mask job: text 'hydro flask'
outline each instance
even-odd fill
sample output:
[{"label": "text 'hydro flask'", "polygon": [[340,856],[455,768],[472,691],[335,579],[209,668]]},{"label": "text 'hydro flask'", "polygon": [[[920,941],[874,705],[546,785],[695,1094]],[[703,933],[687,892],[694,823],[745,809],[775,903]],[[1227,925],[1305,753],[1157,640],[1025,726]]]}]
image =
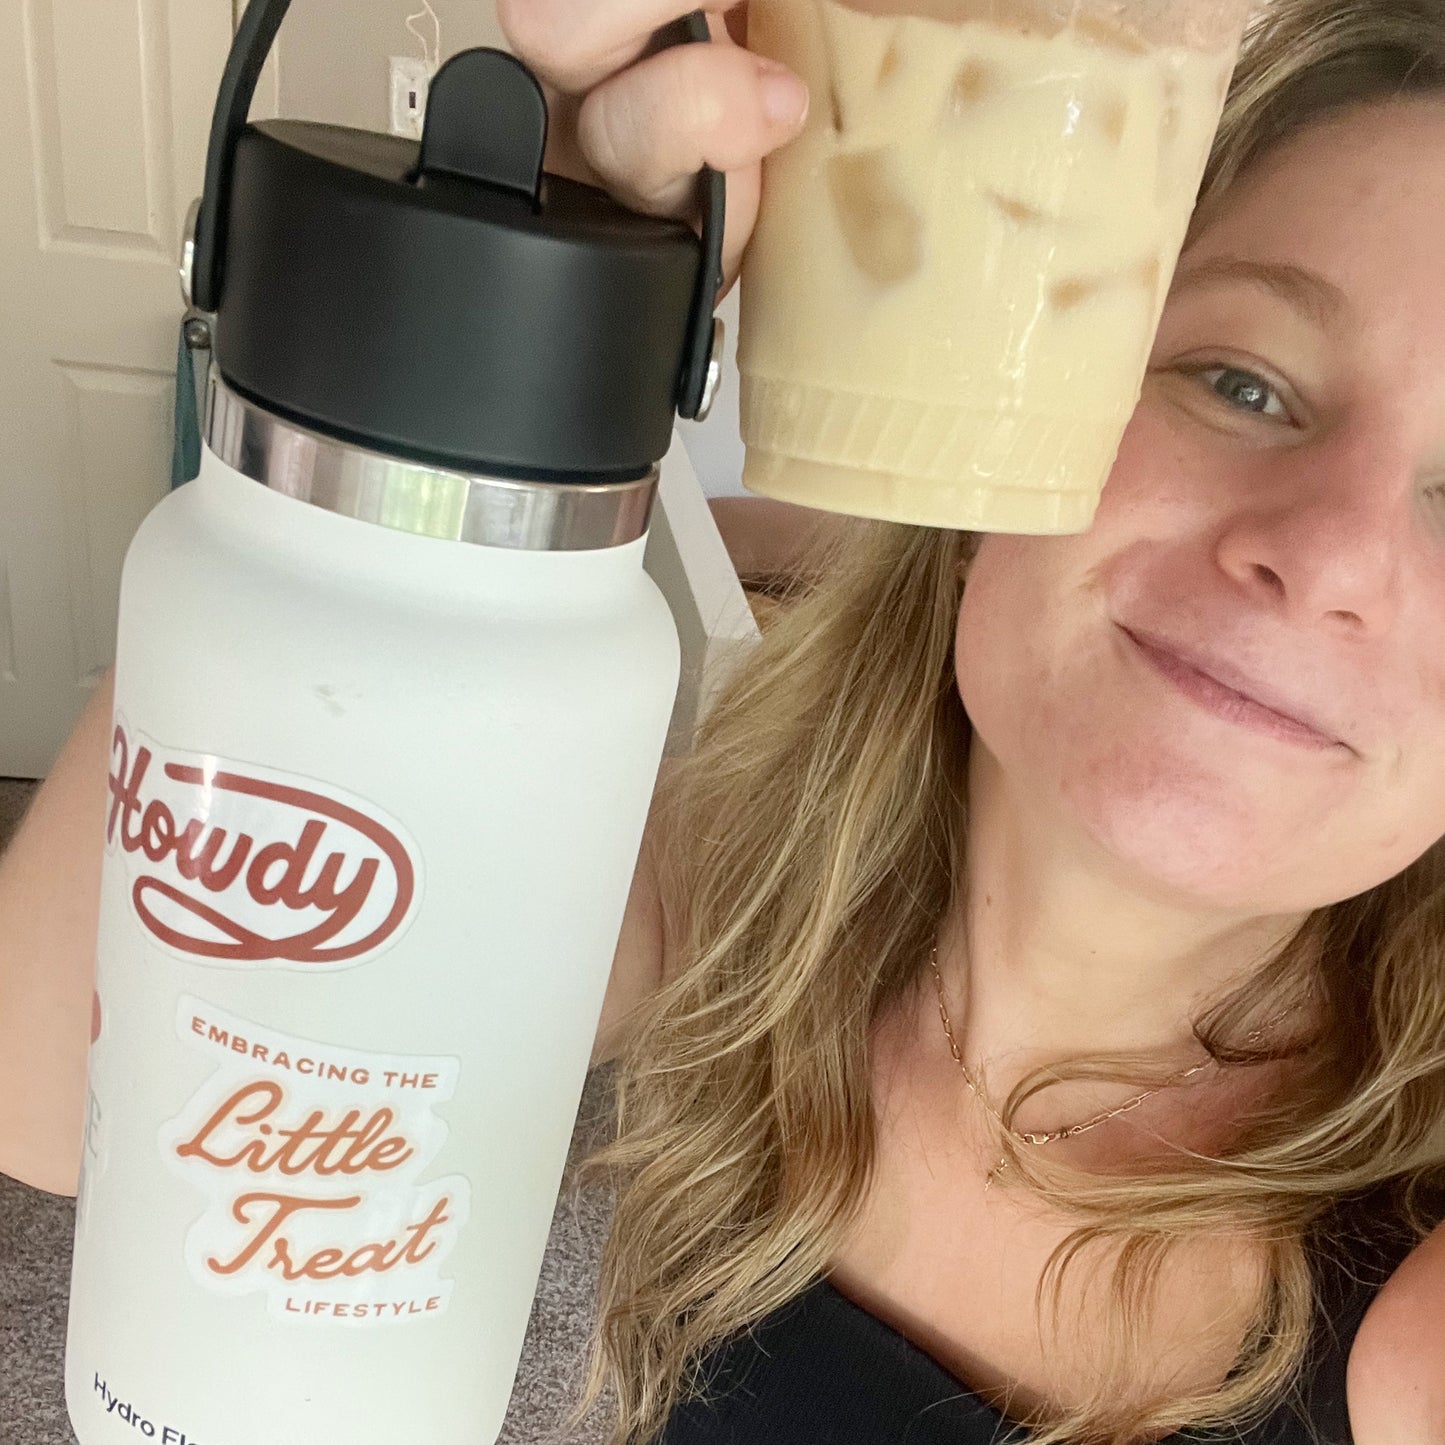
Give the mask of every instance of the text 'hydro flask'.
[{"label": "text 'hydro flask'", "polygon": [[[684,224],[632,215],[596,189],[542,173],[547,105],[533,76],[501,51],[468,51],[436,75],[423,143],[296,121],[246,125],[248,105],[288,0],[252,0],[219,99],[193,258],[193,300],[218,318],[203,470],[145,519],[123,574],[93,1042],[66,1365],[68,1412],[81,1445],[154,1440],[167,1445],[486,1445],[500,1433],[679,679],[679,643],[666,602],[643,568],[646,528],[675,413],[701,415],[717,375],[712,306],[721,277],[722,177],[707,171],[704,239]],[[696,14],[659,35],[658,44],[707,39]]]}]

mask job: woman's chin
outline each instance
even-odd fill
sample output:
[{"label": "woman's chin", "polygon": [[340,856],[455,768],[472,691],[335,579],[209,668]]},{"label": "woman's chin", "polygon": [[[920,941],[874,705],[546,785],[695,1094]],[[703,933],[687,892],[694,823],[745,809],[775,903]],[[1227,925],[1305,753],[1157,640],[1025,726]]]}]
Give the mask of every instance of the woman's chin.
[{"label": "woman's chin", "polygon": [[1318,808],[1284,809],[1278,790],[1247,788],[1237,774],[1219,776],[1211,770],[1172,766],[1166,754],[1150,769],[1131,768],[1124,776],[1097,771],[1078,773],[1062,787],[1059,804],[1098,861],[1128,885],[1170,905],[1253,915],[1302,913],[1354,895],[1381,880],[1340,876],[1341,845],[1337,832]]}]

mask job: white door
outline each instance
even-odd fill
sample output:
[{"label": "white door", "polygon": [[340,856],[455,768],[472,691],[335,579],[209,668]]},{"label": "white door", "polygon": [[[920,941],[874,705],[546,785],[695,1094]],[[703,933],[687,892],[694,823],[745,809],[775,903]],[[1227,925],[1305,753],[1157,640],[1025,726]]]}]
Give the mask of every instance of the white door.
[{"label": "white door", "polygon": [[47,771],[93,684],[112,659],[120,565],[136,526],[169,486],[177,331],[182,311],[175,268],[185,211],[201,189],[210,115],[233,26],[233,0],[0,0],[0,379],[0,776],[41,776]]}]

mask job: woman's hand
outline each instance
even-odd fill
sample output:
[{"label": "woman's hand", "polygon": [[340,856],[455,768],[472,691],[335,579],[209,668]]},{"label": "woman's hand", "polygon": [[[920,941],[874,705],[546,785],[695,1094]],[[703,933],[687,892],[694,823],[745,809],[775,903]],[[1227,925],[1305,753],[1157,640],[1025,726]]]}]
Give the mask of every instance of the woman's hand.
[{"label": "woman's hand", "polygon": [[676,46],[656,52],[652,38],[660,28],[694,9],[675,0],[497,0],[498,19],[512,49],[541,78],[553,113],[546,165],[555,173],[603,187],[626,206],[644,213],[695,221],[698,214],[698,173],[705,164],[726,173],[729,187],[723,261],[727,289],[735,280],[758,214],[762,158],[800,132],[808,104],[807,87],[792,71],[743,48],[746,6],[735,0],[707,0],[713,44]]}]

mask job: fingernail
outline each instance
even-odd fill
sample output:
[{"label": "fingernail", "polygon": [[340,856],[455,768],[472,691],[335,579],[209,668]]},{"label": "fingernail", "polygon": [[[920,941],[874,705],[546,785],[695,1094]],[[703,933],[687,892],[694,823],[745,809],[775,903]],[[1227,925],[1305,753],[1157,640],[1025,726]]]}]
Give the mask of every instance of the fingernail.
[{"label": "fingernail", "polygon": [[807,114],[810,99],[808,89],[801,79],[785,67],[765,59],[759,59],[758,65],[764,110],[769,119],[776,124],[795,128],[801,125]]}]

